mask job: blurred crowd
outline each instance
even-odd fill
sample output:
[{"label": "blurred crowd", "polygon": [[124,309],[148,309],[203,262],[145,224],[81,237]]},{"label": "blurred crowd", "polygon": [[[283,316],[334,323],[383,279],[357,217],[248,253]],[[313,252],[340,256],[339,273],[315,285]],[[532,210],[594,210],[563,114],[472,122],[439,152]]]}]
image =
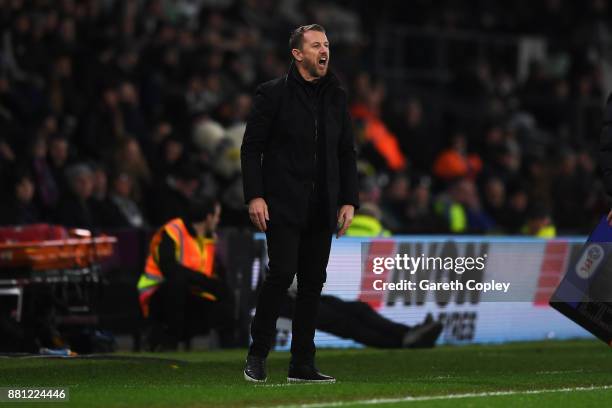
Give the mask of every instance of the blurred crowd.
[{"label": "blurred crowd", "polygon": [[[289,66],[288,35],[295,26],[316,22],[326,27],[331,44],[331,66],[345,84],[349,95],[359,156],[360,192],[363,210],[377,217],[392,233],[577,234],[588,232],[597,218],[608,209],[597,171],[596,155],[607,68],[606,46],[611,37],[608,1],[571,2],[562,0],[501,2],[421,1],[402,2],[328,1],[319,3],[293,0],[0,0],[0,181],[1,185],[0,224],[56,223],[86,228],[155,227],[184,212],[191,196],[201,193],[217,195],[223,206],[222,226],[250,227],[243,201],[239,153],[255,85],[284,74]],[[382,22],[438,30],[480,30],[487,33],[536,35],[548,41],[546,58],[532,62],[524,80],[493,54],[465,60],[442,89],[443,104],[419,92],[396,92],[394,83],[375,73],[376,29]]]}]

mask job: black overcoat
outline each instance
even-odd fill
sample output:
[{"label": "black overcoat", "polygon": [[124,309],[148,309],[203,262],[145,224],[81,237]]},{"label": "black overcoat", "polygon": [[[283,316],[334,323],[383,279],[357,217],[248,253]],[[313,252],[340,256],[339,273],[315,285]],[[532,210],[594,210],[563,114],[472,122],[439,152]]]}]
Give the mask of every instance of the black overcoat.
[{"label": "black overcoat", "polygon": [[[241,161],[245,202],[257,197],[264,198],[268,206],[270,223],[275,223],[305,226],[308,221],[308,205],[317,166],[324,166],[323,205],[327,223],[331,229],[335,228],[339,206],[349,204],[359,208],[355,144],[346,93],[336,76],[330,71],[321,79],[317,106],[313,107],[297,88],[300,84],[291,76],[296,74],[297,69],[292,62],[287,75],[264,83],[257,87],[252,108],[248,120],[241,148]],[[317,143],[323,143],[323,154],[317,154],[320,150]]]}]

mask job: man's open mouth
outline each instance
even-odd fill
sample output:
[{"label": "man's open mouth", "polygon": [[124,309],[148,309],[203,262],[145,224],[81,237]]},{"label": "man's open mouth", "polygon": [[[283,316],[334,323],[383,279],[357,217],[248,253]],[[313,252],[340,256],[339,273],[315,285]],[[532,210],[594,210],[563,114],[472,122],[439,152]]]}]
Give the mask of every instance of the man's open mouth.
[{"label": "man's open mouth", "polygon": [[328,60],[327,57],[321,57],[318,61],[319,66],[324,67],[326,66]]}]

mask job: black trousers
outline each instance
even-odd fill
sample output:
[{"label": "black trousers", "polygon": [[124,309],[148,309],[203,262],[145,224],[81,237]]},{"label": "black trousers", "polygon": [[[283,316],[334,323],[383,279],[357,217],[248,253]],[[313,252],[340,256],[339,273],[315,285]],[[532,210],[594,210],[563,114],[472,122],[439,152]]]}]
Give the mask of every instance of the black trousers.
[{"label": "black trousers", "polygon": [[[195,335],[208,333],[209,329],[216,329],[220,337],[221,347],[233,347],[235,323],[233,313],[234,298],[231,292],[224,282],[217,282],[206,289],[190,281],[188,274],[179,273],[166,279],[152,297],[150,305],[151,319],[166,328],[168,334],[174,337],[177,341],[184,340],[189,340]],[[212,301],[193,294],[202,290],[206,290],[216,295],[218,300]]]},{"label": "black trousers", "polygon": [[318,203],[311,201],[309,207],[309,221],[305,228],[271,223],[266,230],[266,235],[269,261],[268,269],[258,296],[256,311],[251,327],[252,343],[249,350],[249,354],[267,358],[276,334],[276,323],[282,302],[293,279],[297,273],[298,288],[293,319],[291,349],[292,363],[309,363],[314,362],[315,351],[314,338],[320,295],[327,276],[326,269],[328,262],[333,232],[325,223],[326,219]]},{"label": "black trousers", "polygon": [[410,326],[394,322],[384,317],[371,308],[368,304],[360,301],[345,301],[334,296],[322,296],[320,304],[319,318],[317,324],[317,329],[345,338],[353,339],[367,346],[385,348],[397,348],[401,346],[404,335],[411,330]]}]

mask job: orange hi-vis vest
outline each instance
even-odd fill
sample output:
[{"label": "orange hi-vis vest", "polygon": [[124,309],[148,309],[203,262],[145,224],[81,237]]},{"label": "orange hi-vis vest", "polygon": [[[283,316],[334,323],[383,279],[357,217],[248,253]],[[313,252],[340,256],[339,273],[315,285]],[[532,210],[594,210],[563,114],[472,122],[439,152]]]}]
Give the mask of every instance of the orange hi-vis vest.
[{"label": "orange hi-vis vest", "polygon": [[[149,254],[146,261],[145,270],[138,281],[139,301],[144,318],[149,317],[149,307],[150,299],[164,280],[163,273],[159,267],[159,246],[164,232],[168,234],[175,244],[175,254],[177,262],[185,267],[210,277],[214,275],[215,239],[200,237],[195,238],[189,233],[182,219],[176,218],[167,223],[155,233],[150,244]],[[217,300],[213,294],[206,292],[202,292],[197,295],[213,301]]]}]

